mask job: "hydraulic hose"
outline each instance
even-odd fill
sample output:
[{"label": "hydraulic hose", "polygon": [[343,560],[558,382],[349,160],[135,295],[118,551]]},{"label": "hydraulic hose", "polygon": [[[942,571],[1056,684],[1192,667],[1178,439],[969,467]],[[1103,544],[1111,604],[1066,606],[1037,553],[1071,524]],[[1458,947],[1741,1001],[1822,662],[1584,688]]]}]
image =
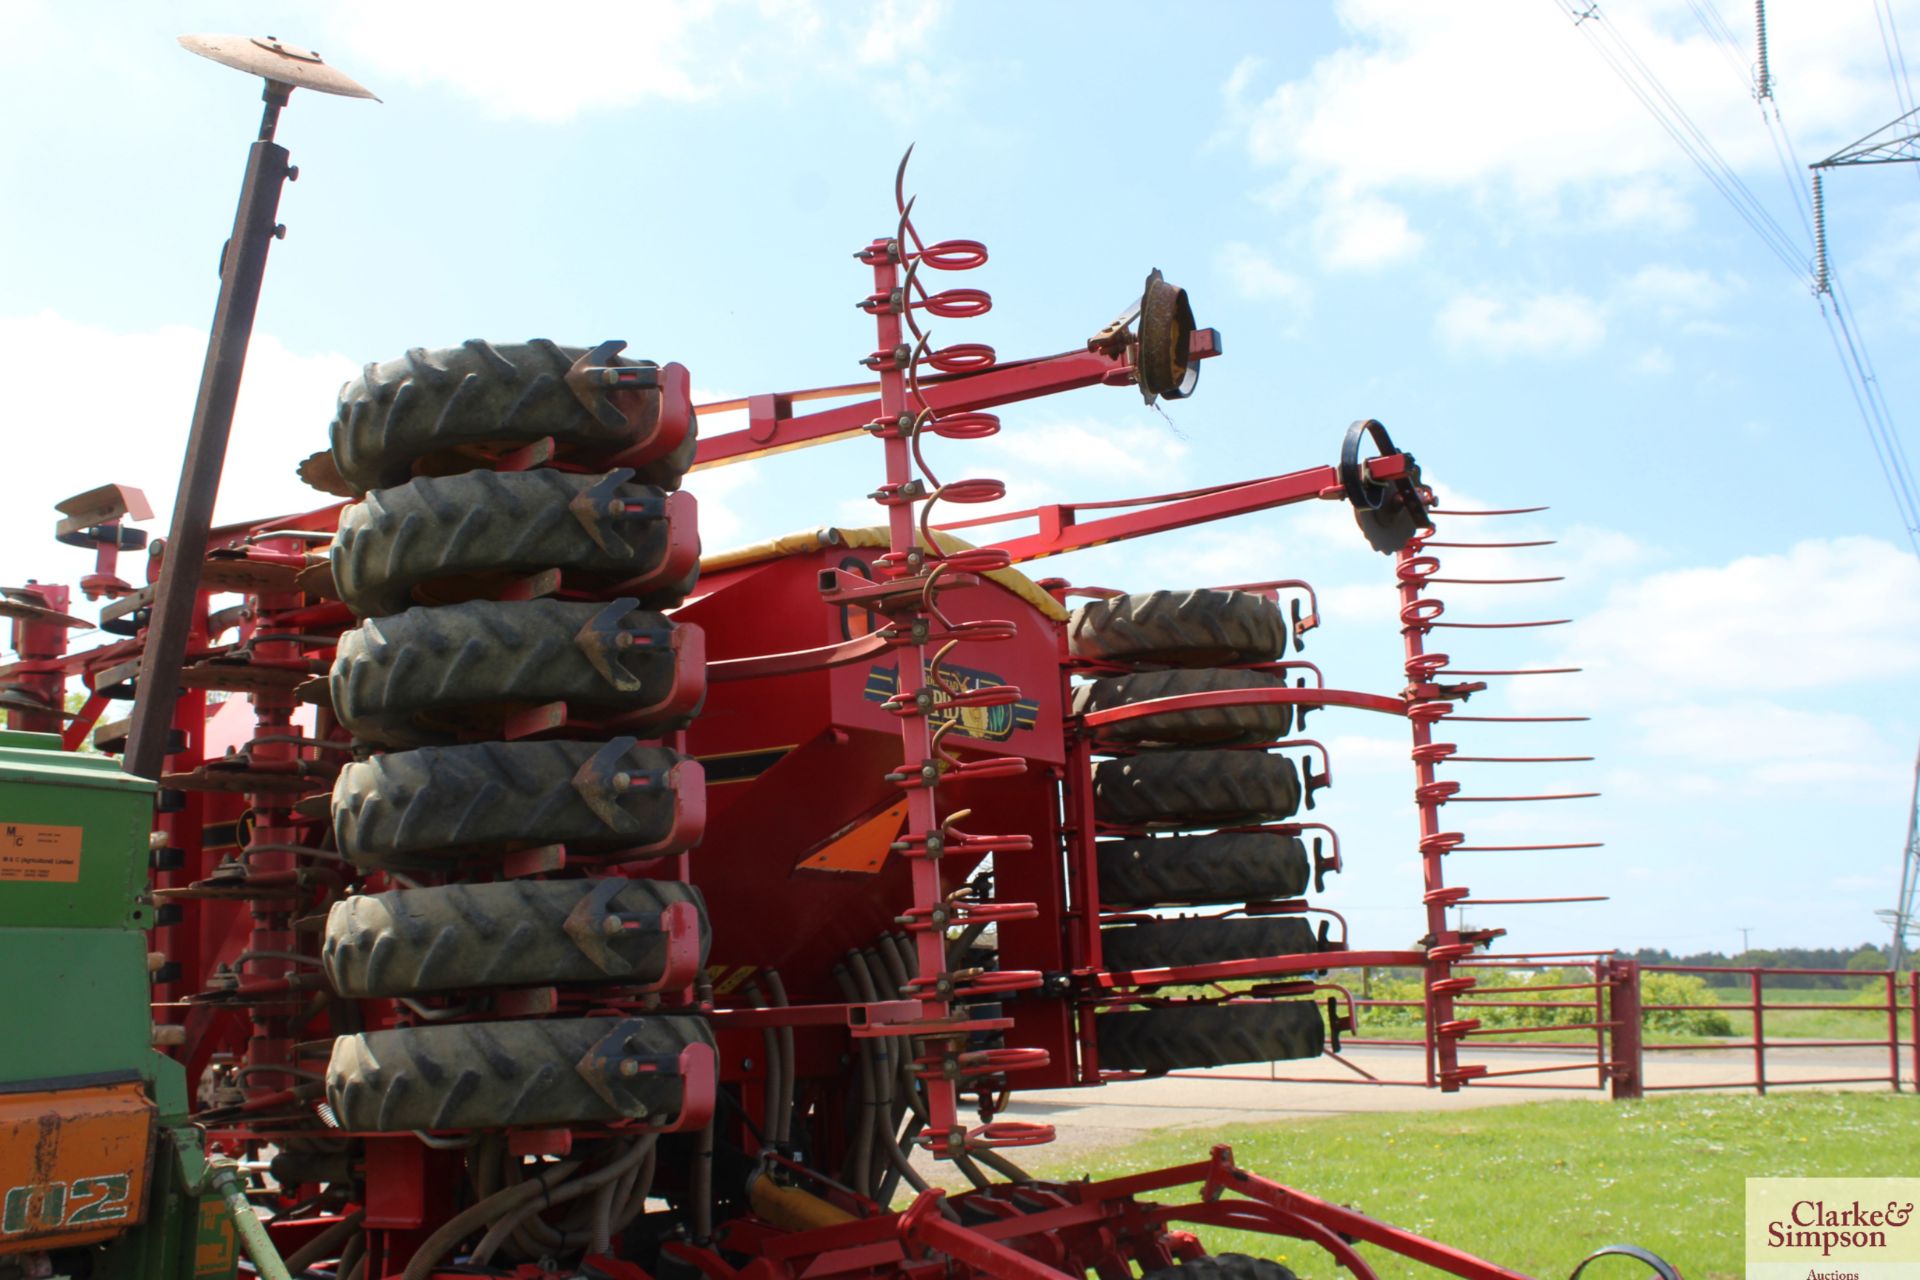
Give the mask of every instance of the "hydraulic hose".
[{"label": "hydraulic hose", "polygon": [[491,1223],[538,1195],[549,1190],[574,1172],[579,1166],[578,1162],[561,1162],[553,1165],[533,1179],[507,1187],[481,1200],[450,1219],[431,1235],[413,1255],[402,1275],[402,1280],[427,1280],[438,1263],[455,1245],[475,1228]]},{"label": "hydraulic hose", "polygon": [[241,1245],[263,1280],[293,1280],[287,1268],[248,1199],[239,1169],[231,1164],[219,1163],[211,1166],[209,1187],[221,1195],[234,1222]]},{"label": "hydraulic hose", "polygon": [[364,1210],[358,1210],[321,1231],[285,1259],[285,1265],[289,1273],[296,1276],[302,1275],[310,1264],[321,1260],[343,1256],[333,1251],[344,1245],[360,1228],[364,1219]]},{"label": "hydraulic hose", "polygon": [[549,1194],[538,1198],[530,1197],[491,1225],[473,1251],[470,1261],[473,1266],[484,1266],[524,1220],[550,1206],[576,1199],[616,1180],[629,1169],[641,1163],[656,1137],[649,1134],[635,1140],[628,1150],[599,1169],[552,1188]]}]

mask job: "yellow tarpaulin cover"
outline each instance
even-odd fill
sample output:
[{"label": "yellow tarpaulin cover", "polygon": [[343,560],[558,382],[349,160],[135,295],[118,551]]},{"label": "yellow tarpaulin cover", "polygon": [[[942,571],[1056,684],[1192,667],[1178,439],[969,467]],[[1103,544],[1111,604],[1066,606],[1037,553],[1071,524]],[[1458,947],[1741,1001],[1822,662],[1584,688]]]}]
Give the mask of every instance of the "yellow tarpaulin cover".
[{"label": "yellow tarpaulin cover", "polygon": [[[828,526],[785,535],[702,557],[701,573],[715,573],[826,548],[876,549],[890,546],[889,532],[881,526],[849,529]],[[1025,575],[1010,567],[982,575],[1007,589],[1049,618],[1062,622],[1069,615],[1066,609]],[[973,545],[949,533],[935,530],[933,536],[943,552],[971,549]]]}]

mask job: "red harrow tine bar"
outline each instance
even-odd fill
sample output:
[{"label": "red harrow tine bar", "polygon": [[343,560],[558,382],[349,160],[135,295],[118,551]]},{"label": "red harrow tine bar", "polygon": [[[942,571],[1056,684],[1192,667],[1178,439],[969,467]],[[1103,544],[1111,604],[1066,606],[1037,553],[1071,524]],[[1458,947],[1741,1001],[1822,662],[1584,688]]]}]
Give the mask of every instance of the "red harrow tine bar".
[{"label": "red harrow tine bar", "polygon": [[[961,691],[945,688],[940,663],[962,634],[939,609],[937,593],[1010,563],[1003,551],[943,551],[928,522],[936,502],[980,503],[1004,496],[1004,485],[991,479],[939,483],[920,453],[923,432],[965,440],[992,435],[999,423],[990,413],[955,413],[943,421],[919,386],[920,363],[949,374],[986,370],[996,362],[992,347],[965,343],[934,350],[912,311],[963,319],[986,313],[992,302],[983,290],[965,289],[928,294],[919,270],[971,271],[988,260],[985,245],[958,240],[927,244],[917,234],[903,187],[908,151],[896,173],[895,194],[899,221],[893,238],[874,241],[856,255],[873,269],[874,292],[859,305],[875,317],[879,343],[864,361],[880,378],[880,414],[867,427],[885,446],[886,483],[872,496],[886,508],[890,549],[879,567],[889,579],[922,582],[918,597],[895,615],[893,626],[910,628],[914,639],[904,647],[900,692],[888,704],[899,720],[903,751],[902,770],[888,777],[906,793],[908,833],[902,843],[911,863],[913,903],[900,919],[912,938],[921,977],[913,981],[918,1016],[897,1029],[911,1036],[913,1024],[938,1024],[934,1037],[917,1038],[916,1061],[926,1092],[928,1123],[924,1142],[937,1157],[950,1158],[973,1148],[1051,1140],[1049,1126],[986,1125],[970,1133],[958,1120],[958,1035],[1007,1022],[971,1022],[955,1013],[955,998],[1036,986],[1042,975],[1001,972],[965,980],[950,969],[945,941],[950,923],[1031,917],[1038,908],[1020,903],[968,904],[943,889],[939,862],[946,848],[964,843],[1016,851],[1030,841],[961,832],[939,817],[938,788],[941,777],[965,772],[980,776],[1026,766],[1018,758],[960,761],[941,744],[953,718],[936,730],[930,723],[938,712],[1017,701],[1019,689],[999,686]],[[963,630],[973,640],[1001,638],[1010,625],[973,623]],[[987,1064],[1000,1072],[1039,1063],[1021,1060]],[[906,688],[908,666],[919,674],[918,687]]]},{"label": "red harrow tine bar", "polygon": [[[1566,625],[1566,618],[1507,622],[1440,621],[1445,603],[1424,594],[1429,583],[1498,586],[1540,585],[1564,580],[1560,575],[1500,578],[1442,577],[1440,560],[1428,552],[1434,546],[1506,548],[1551,545],[1552,540],[1469,543],[1435,542],[1431,528],[1414,535],[1400,552],[1397,565],[1412,727],[1425,892],[1423,898],[1428,917],[1426,999],[1429,1032],[1429,1082],[1449,1091],[1488,1073],[1485,1067],[1458,1061],[1459,1041],[1479,1033],[1478,1019],[1455,1017],[1460,998],[1476,985],[1473,976],[1451,974],[1451,965],[1504,931],[1447,929],[1447,908],[1464,905],[1541,905],[1561,902],[1605,900],[1603,895],[1474,899],[1466,886],[1446,886],[1442,860],[1452,852],[1533,851],[1600,847],[1598,842],[1514,845],[1473,845],[1460,833],[1442,831],[1438,812],[1447,802],[1496,803],[1594,798],[1596,791],[1518,795],[1460,796],[1460,783],[1438,779],[1437,766],[1446,761],[1497,763],[1573,763],[1591,757],[1459,757],[1455,745],[1433,741],[1433,724],[1443,718],[1456,723],[1550,723],[1584,721],[1586,716],[1475,716],[1454,714],[1453,700],[1484,690],[1486,684],[1440,685],[1441,676],[1496,677],[1571,673],[1579,668],[1509,668],[1480,670],[1450,667],[1451,658],[1425,650],[1425,636],[1433,629],[1514,630]],[[1532,507],[1474,512],[1431,510],[1434,515],[1490,516],[1531,514],[1547,508]]]}]

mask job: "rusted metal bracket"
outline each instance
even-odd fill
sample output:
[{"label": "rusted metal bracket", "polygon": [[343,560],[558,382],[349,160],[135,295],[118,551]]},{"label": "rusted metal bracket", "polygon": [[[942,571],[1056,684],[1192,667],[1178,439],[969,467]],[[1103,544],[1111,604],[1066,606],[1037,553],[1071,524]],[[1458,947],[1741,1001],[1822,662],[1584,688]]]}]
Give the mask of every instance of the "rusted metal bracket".
[{"label": "rusted metal bracket", "polygon": [[620,490],[631,481],[636,472],[631,468],[623,467],[610,471],[593,485],[577,494],[569,503],[569,509],[598,547],[609,555],[623,556],[632,554],[632,548],[615,529],[620,522],[658,520],[667,514],[667,505],[664,496],[623,497]]},{"label": "rusted metal bracket", "polygon": [[641,689],[643,681],[624,666],[620,655],[636,648],[664,650],[671,646],[672,625],[641,630],[624,628],[621,624],[628,614],[639,611],[639,601],[632,597],[622,597],[607,603],[576,635],[575,642],[598,673],[619,692],[633,692]]}]

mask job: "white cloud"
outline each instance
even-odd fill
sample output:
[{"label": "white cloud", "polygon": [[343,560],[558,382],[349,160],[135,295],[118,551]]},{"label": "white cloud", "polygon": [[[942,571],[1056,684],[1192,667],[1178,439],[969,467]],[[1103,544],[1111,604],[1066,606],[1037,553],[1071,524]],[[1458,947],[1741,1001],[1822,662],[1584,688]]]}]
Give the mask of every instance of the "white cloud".
[{"label": "white cloud", "polygon": [[[1647,313],[1683,335],[1727,337],[1733,330],[1709,316],[1747,286],[1739,276],[1653,263],[1620,280],[1601,298],[1573,292],[1527,294],[1513,289],[1499,294],[1482,291],[1459,293],[1444,305],[1436,317],[1436,333],[1455,350],[1471,349],[1494,355],[1572,355],[1595,349],[1607,336],[1609,318],[1623,313],[1643,327]],[[1643,373],[1666,373],[1673,365],[1666,353],[1657,348],[1643,352],[1632,366]]]},{"label": "white cloud", "polygon": [[1707,271],[1677,267],[1665,264],[1650,264],[1621,283],[1615,294],[1622,303],[1655,309],[1665,318],[1671,319],[1684,314],[1714,310],[1742,287],[1744,283],[1734,276],[1721,277]]},{"label": "white cloud", "polygon": [[[491,116],[558,124],[584,113],[629,107],[652,99],[687,103],[725,92],[755,93],[790,82],[800,74],[828,77],[903,60],[920,48],[943,14],[940,4],[883,0],[874,6],[827,6],[812,0],[637,0],[611,5],[585,0],[549,0],[531,21],[524,6],[505,0],[411,0],[401,5],[372,0],[347,0],[329,10],[332,43],[346,47],[337,60],[373,85],[441,86],[472,100]],[[876,95],[898,94],[894,77],[863,71]],[[905,62],[902,73],[927,82],[930,73],[918,62]]]},{"label": "white cloud", "polygon": [[[103,483],[122,483],[144,490],[156,517],[143,526],[155,537],[166,536],[206,342],[205,330],[182,325],[124,334],[43,311],[36,315],[0,317],[0,350],[13,392],[9,500],[0,510],[0,581],[12,586],[35,574],[53,582],[79,579],[92,557],[53,543],[54,503]],[[218,523],[309,510],[337,501],[300,483],[294,470],[304,457],[329,445],[327,429],[337,391],[360,367],[341,354],[292,352],[271,335],[256,333],[252,338],[216,512]],[[124,402],[113,397],[79,396],[43,371],[72,364],[75,352],[110,352],[118,383],[140,389],[137,428]],[[143,584],[146,564],[136,555],[122,557],[121,577]]]},{"label": "white cloud", "polygon": [[1891,746],[1873,724],[1857,714],[1796,709],[1763,699],[1743,698],[1713,704],[1677,703],[1648,709],[1634,715],[1638,749],[1657,757],[1680,760],[1698,770],[1731,772],[1751,788],[1790,788],[1811,783],[1879,787],[1906,777],[1903,752]]},{"label": "white cloud", "polygon": [[1683,230],[1693,223],[1693,210],[1670,181],[1651,177],[1643,179],[1610,184],[1602,194],[1599,209],[1603,224],[1617,226],[1639,225],[1668,232]]},{"label": "white cloud", "polygon": [[930,32],[940,19],[943,6],[935,0],[881,0],[859,44],[858,57],[861,63],[871,65],[889,63],[922,49]]},{"label": "white cloud", "polygon": [[1666,570],[1614,586],[1602,608],[1577,623],[1567,651],[1603,682],[1610,702],[1630,705],[1764,689],[1798,690],[1867,682],[1898,682],[1920,671],[1920,560],[1886,542],[1866,537],[1803,540],[1785,553],[1744,557],[1720,566]]},{"label": "white cloud", "polygon": [[499,0],[417,0],[403,4],[351,0],[332,10],[337,40],[352,49],[352,58],[337,58],[372,85],[445,86],[480,103],[489,114],[548,122],[565,121],[584,111],[628,106],[652,98],[686,101],[707,95],[727,68],[724,60],[704,65],[695,48],[696,29],[715,12],[712,5],[691,6],[666,0],[639,0],[612,6],[577,0],[549,0],[533,21],[522,7]]},{"label": "white cloud", "polygon": [[[1536,0],[1492,0],[1446,5],[1424,0],[1341,0],[1336,12],[1350,39],[1346,46],[1318,59],[1304,76],[1264,89],[1256,66],[1241,62],[1224,87],[1229,115],[1253,161],[1283,172],[1283,192],[1336,207],[1359,200],[1449,190],[1499,202],[1503,221],[1519,216],[1549,229],[1599,221],[1674,229],[1691,217],[1675,183],[1697,182],[1689,162],[1559,7]],[[1849,140],[1861,120],[1879,115],[1887,90],[1872,5],[1809,6],[1770,9],[1776,79],[1801,141],[1811,151]],[[1774,160],[1754,105],[1735,80],[1726,49],[1705,34],[1687,0],[1605,3],[1594,21],[1621,35],[1735,169],[1771,172]],[[1735,30],[1747,31],[1751,14],[1724,0],[1707,0],[1724,8]],[[1920,5],[1904,0],[1896,4],[1910,25],[1920,21]]]},{"label": "white cloud", "polygon": [[1216,269],[1241,297],[1254,301],[1280,303],[1283,311],[1290,312],[1295,320],[1304,315],[1311,302],[1311,289],[1301,277],[1280,267],[1270,257],[1245,242],[1233,241],[1223,246],[1216,258]]},{"label": "white cloud", "polygon": [[1459,294],[1445,305],[1436,318],[1436,333],[1447,345],[1457,350],[1477,350],[1497,357],[1514,354],[1544,356],[1579,354],[1592,349],[1605,338],[1606,326],[1602,305],[1578,293],[1564,292],[1510,300],[1482,294]]},{"label": "white cloud", "polygon": [[1722,565],[1663,570],[1615,582],[1601,607],[1576,620],[1561,652],[1538,665],[1582,667],[1577,677],[1517,682],[1506,692],[1509,711],[1524,714],[1589,710],[1622,731],[1636,765],[1608,782],[1608,792],[1660,806],[1765,794],[1797,794],[1808,785],[1844,786],[1883,798],[1905,785],[1905,748],[1893,745],[1871,708],[1827,706],[1837,694],[1851,689],[1908,688],[1920,666],[1920,561],[1882,540],[1857,537],[1802,541],[1783,553],[1744,557]]},{"label": "white cloud", "polygon": [[1411,228],[1406,211],[1376,196],[1329,200],[1316,220],[1315,231],[1324,264],[1334,268],[1375,268],[1411,257],[1425,245],[1425,237]]},{"label": "white cloud", "polygon": [[984,449],[994,455],[1011,481],[1045,486],[1047,477],[1070,474],[1087,481],[1137,479],[1176,480],[1189,447],[1164,424],[1120,423],[1091,419],[1078,419],[1030,423],[1008,421],[1001,432],[985,443]]},{"label": "white cloud", "polygon": [[754,488],[758,475],[750,464],[708,468],[690,479],[686,487],[694,494],[698,505],[699,527],[703,550],[708,553],[726,550],[740,544],[754,505],[747,492]]}]

